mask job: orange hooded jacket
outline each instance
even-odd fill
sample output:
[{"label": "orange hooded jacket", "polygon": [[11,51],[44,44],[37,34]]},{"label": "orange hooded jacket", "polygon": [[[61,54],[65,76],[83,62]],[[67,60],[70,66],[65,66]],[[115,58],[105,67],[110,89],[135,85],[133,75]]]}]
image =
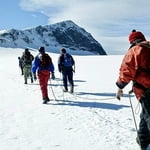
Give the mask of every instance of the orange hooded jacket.
[{"label": "orange hooded jacket", "polygon": [[[137,83],[141,85],[146,88],[150,88],[150,42],[146,41],[139,43],[134,46],[131,48],[129,50],[126,55],[125,55],[121,65],[120,70],[119,77],[116,83],[119,88],[123,89],[130,81],[134,81],[134,83]],[[140,86],[137,86],[133,84],[133,91],[135,94],[138,100],[140,100],[142,95],[144,91]]]}]

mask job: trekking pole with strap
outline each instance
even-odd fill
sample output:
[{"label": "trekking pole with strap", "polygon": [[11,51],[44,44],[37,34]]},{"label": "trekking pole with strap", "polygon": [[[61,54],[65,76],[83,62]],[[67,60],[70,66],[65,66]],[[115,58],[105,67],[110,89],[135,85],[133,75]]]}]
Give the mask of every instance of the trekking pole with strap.
[{"label": "trekking pole with strap", "polygon": [[136,121],[134,112],[132,103],[130,94],[133,92],[131,91],[130,90],[128,96],[129,94],[129,100],[131,108],[133,118],[135,126],[136,132],[138,132],[137,124]]},{"label": "trekking pole with strap", "polygon": [[51,84],[51,79],[49,79],[50,83],[50,87],[54,98],[56,101],[57,99],[55,95],[54,91]]},{"label": "trekking pole with strap", "polygon": [[[63,81],[61,72],[60,74],[61,83],[63,86],[63,82],[62,84]],[[64,100],[64,94],[63,87],[61,87],[63,92],[63,102]]]},{"label": "trekking pole with strap", "polygon": [[130,94],[134,91],[129,91],[129,99],[131,107],[133,117],[136,130],[138,141],[137,141],[140,147],[141,147],[141,143],[139,139],[138,130],[136,121],[134,112],[132,103]]}]

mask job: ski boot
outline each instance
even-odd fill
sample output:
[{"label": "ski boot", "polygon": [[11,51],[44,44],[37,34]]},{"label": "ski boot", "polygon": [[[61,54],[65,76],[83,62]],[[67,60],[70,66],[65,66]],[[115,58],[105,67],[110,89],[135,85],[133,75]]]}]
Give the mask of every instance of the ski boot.
[{"label": "ski boot", "polygon": [[63,92],[68,92],[68,88],[66,86],[63,90]]},{"label": "ski boot", "polygon": [[31,78],[31,83],[33,83],[33,78]]},{"label": "ski boot", "polygon": [[74,87],[72,86],[71,85],[70,93],[73,93],[74,91]]},{"label": "ski boot", "polygon": [[46,98],[43,98],[43,104],[48,104],[46,103],[50,101],[50,100],[47,96]]}]

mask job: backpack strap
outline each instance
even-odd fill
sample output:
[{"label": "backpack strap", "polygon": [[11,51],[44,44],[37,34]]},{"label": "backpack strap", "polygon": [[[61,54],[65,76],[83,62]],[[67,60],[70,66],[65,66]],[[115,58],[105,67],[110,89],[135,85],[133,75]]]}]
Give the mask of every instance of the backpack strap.
[{"label": "backpack strap", "polygon": [[145,91],[146,90],[148,89],[141,84],[136,81],[133,81],[133,86],[134,86]]}]

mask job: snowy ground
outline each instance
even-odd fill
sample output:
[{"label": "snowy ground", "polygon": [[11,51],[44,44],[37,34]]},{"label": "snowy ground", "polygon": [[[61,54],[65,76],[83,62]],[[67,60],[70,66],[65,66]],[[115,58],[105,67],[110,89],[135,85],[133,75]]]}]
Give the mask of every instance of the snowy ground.
[{"label": "snowy ground", "polygon": [[[37,80],[32,85],[28,79],[28,85],[24,85],[24,81],[19,68],[18,67],[18,56],[22,55],[22,49],[18,49],[0,48],[0,76],[1,80],[0,93],[0,149],[3,150],[138,150],[139,148],[135,141],[136,136],[136,132],[128,96],[127,94],[131,87],[129,84],[124,91],[124,96],[121,101],[115,100],[115,94],[116,90],[115,81],[117,80],[119,67],[123,56],[74,56],[76,63],[76,72],[74,76],[75,86],[75,94],[63,93],[62,90],[62,85],[61,76],[57,69],[57,64],[58,54],[50,54],[56,67],[55,76],[56,74],[56,80],[49,82],[49,97],[53,100],[47,105],[42,104],[40,88]],[[138,125],[140,112],[141,110],[139,104],[133,94],[132,99],[136,120]],[[36,55],[36,51],[31,53]]]}]

